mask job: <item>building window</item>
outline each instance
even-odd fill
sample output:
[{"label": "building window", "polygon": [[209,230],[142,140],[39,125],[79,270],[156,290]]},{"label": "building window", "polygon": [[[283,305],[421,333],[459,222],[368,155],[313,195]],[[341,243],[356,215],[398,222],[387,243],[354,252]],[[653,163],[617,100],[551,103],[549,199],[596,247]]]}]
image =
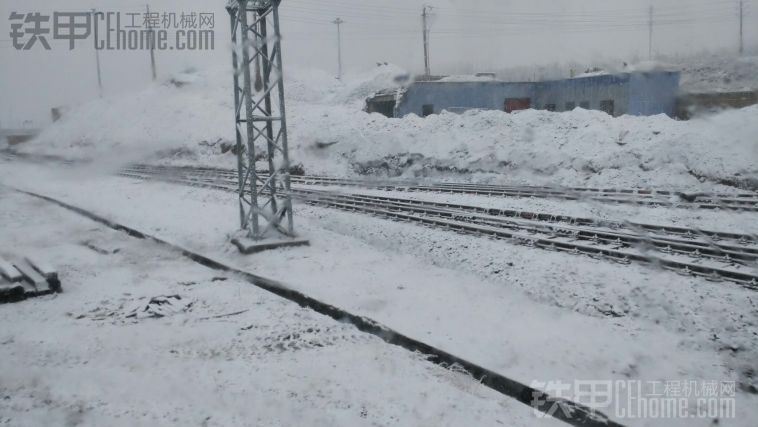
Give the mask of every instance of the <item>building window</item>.
[{"label": "building window", "polygon": [[508,113],[515,112],[513,111],[523,110],[531,108],[531,98],[506,98],[504,102],[504,111]]},{"label": "building window", "polygon": [[565,105],[565,111],[573,111],[576,107],[576,106],[575,102],[566,102]]},{"label": "building window", "polygon": [[555,112],[556,110],[556,104],[546,104],[544,109],[548,111]]},{"label": "building window", "polygon": [[612,116],[614,115],[614,101],[612,100],[604,100],[600,101],[600,110],[603,111]]},{"label": "building window", "polygon": [[432,104],[424,104],[422,107],[422,117],[426,117],[430,115],[434,114],[434,105]]},{"label": "building window", "polygon": [[590,102],[588,101],[581,101],[580,104],[580,108],[588,110],[590,109]]},{"label": "building window", "polygon": [[375,101],[371,100],[368,104],[367,112],[372,113],[378,113],[390,118],[394,117],[395,101]]}]

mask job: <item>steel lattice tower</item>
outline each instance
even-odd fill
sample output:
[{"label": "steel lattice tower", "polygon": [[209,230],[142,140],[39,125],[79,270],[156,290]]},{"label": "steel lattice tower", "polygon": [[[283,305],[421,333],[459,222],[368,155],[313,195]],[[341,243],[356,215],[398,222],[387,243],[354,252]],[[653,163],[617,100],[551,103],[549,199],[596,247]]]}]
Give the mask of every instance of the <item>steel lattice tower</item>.
[{"label": "steel lattice tower", "polygon": [[[278,8],[281,0],[230,0],[226,8],[230,15],[233,52],[235,120],[237,161],[238,165],[240,224],[248,239],[258,242],[271,239],[294,238],[293,214],[290,190],[290,168],[286,121]],[[256,172],[256,160],[267,160],[269,174]]]}]

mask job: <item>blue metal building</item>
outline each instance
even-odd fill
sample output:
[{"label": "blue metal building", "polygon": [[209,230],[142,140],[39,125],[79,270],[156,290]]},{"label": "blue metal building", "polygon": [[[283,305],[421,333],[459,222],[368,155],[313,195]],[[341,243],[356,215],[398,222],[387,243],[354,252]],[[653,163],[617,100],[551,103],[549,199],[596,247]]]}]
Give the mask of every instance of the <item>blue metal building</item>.
[{"label": "blue metal building", "polygon": [[461,112],[472,109],[504,110],[508,112],[530,108],[554,111],[570,111],[577,107],[605,111],[613,116],[666,114],[674,117],[680,76],[678,72],[655,71],[581,77],[563,80],[538,82],[465,81],[418,81],[409,85],[400,96],[385,94],[368,100],[368,111],[375,111],[398,117],[413,114],[424,116],[444,111]]}]

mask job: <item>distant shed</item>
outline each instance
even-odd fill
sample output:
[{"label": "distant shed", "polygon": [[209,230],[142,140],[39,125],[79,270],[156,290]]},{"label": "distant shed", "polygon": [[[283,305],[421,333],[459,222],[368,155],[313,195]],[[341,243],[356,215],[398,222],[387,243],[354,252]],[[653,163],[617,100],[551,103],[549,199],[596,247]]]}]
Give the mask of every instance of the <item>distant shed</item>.
[{"label": "distant shed", "polygon": [[[637,115],[666,114],[673,117],[676,111],[676,101],[680,76],[678,72],[664,71],[595,75],[562,80],[538,82],[510,82],[476,79],[467,81],[457,78],[451,81],[417,81],[411,84],[403,91],[402,96],[397,96],[390,117],[400,117],[410,114],[425,116],[445,111],[460,112],[472,109],[501,110],[508,112],[530,108],[554,111],[570,111],[577,107],[604,111],[614,116],[626,114]],[[366,110],[380,112],[378,107],[373,107],[374,99],[368,99]],[[384,98],[377,98],[376,102],[389,102]],[[381,112],[389,112],[386,103]]]}]

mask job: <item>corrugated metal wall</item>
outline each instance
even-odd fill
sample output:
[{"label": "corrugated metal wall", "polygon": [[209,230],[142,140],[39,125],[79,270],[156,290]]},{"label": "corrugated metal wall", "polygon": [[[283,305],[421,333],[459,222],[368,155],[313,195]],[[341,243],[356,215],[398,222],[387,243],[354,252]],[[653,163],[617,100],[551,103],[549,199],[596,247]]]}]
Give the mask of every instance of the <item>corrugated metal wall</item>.
[{"label": "corrugated metal wall", "polygon": [[530,98],[532,108],[565,111],[581,106],[588,109],[612,111],[614,116],[629,114],[639,115],[666,114],[673,116],[675,112],[675,103],[679,82],[679,72],[652,72],[650,73],[629,73],[614,75],[603,75],[563,80],[531,83],[491,82],[416,82],[410,86],[396,109],[396,114],[400,117],[409,114],[439,113],[444,110],[455,112],[462,112],[469,109],[488,109],[503,110],[506,98]]}]

